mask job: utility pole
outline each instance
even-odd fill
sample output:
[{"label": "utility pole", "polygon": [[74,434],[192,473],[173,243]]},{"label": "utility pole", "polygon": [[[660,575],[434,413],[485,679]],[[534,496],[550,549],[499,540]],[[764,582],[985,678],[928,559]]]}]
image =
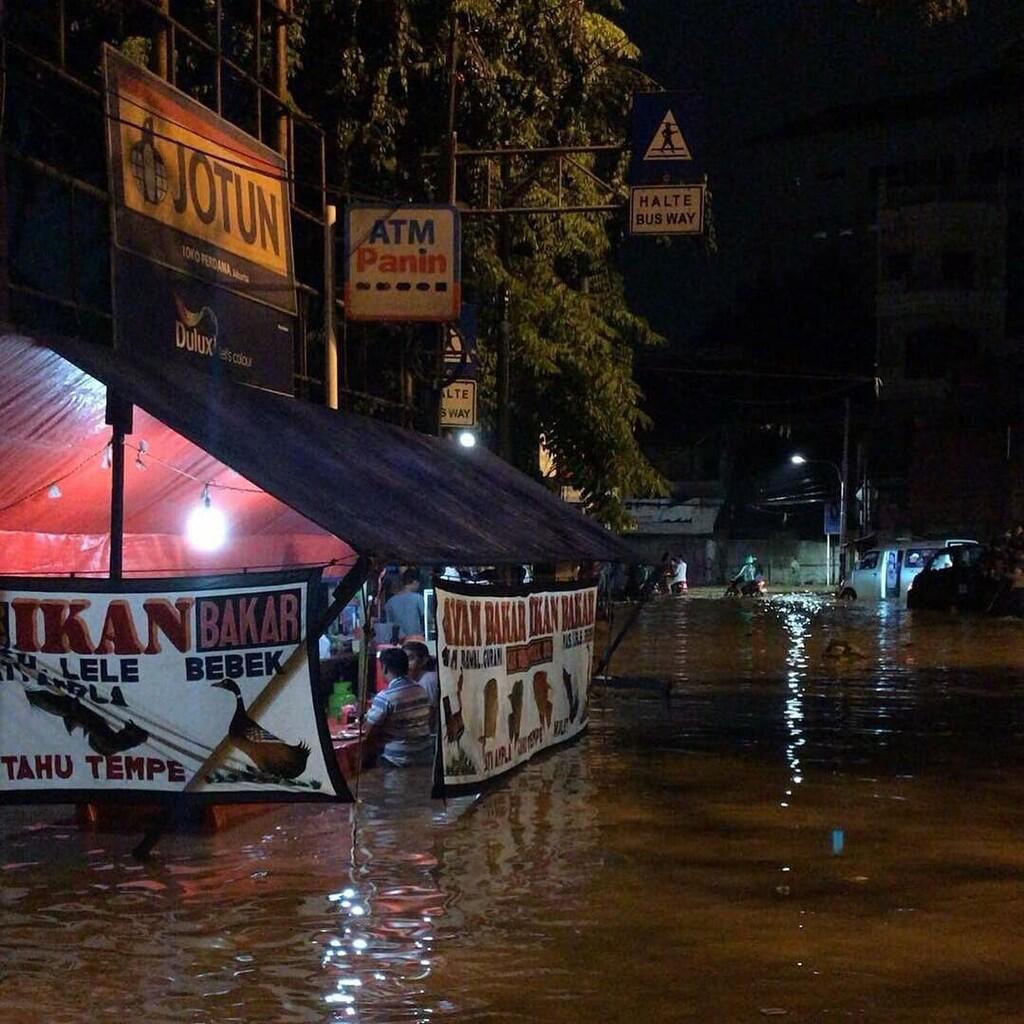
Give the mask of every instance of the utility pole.
[{"label": "utility pole", "polygon": [[[510,293],[507,285],[502,289],[501,304],[501,320],[499,326],[497,360],[497,408],[500,457],[507,462],[512,461],[510,418],[510,350],[511,346]],[[511,215],[506,213],[500,217],[499,258],[506,273],[511,269],[512,227]],[[509,175],[507,157],[501,161],[501,178],[503,202],[509,188]]]},{"label": "utility pole", "polygon": [[123,577],[125,460],[124,455],[125,437],[133,431],[133,405],[108,388],[106,398],[106,413],[105,422],[112,427],[111,444],[111,496],[109,574],[110,580],[119,580]]},{"label": "utility pole", "polygon": [[[442,148],[447,186],[447,202],[454,207],[457,200],[457,143],[456,120],[457,93],[459,78],[458,63],[458,20],[455,2],[451,1],[449,8],[449,34],[447,58],[448,86],[446,130]],[[436,400],[435,405],[435,433],[441,436],[441,408],[443,397],[445,372],[444,355],[447,346],[449,326],[443,323],[438,325],[438,332],[435,357]]]},{"label": "utility pole", "polygon": [[[499,443],[499,455],[507,462],[511,462],[510,399],[510,342],[511,326],[509,317],[510,295],[508,285],[503,285],[500,299],[501,317],[499,326],[497,372],[496,376]],[[508,219],[504,218],[501,233],[505,236]]]},{"label": "utility pole", "polygon": [[169,80],[170,67],[169,62],[169,28],[166,19],[169,14],[169,0],[157,0],[157,28],[154,35],[153,70],[160,77],[165,80]]},{"label": "utility pole", "polygon": [[448,94],[447,127],[445,142],[445,149],[447,157],[446,165],[448,188],[448,202],[454,206],[457,194],[456,175],[456,153],[457,145],[456,122],[457,89],[459,80],[458,63],[458,20],[454,1],[450,8],[449,38],[447,59],[448,71]]},{"label": "utility pole", "polygon": [[847,395],[844,406],[844,425],[841,486],[840,491],[840,528],[839,537],[840,559],[840,579],[846,578],[847,556],[846,544],[847,522],[847,498],[849,491],[849,452],[850,430],[850,416],[851,404],[850,399]]},{"label": "utility pole", "polygon": [[[279,105],[277,121],[276,146],[278,152],[287,159],[289,152],[289,120],[286,106],[287,94],[287,71],[288,49],[287,35],[288,21],[288,0],[276,0],[277,12],[274,23],[273,48],[275,69],[274,86]],[[287,166],[291,167],[290,160]]]}]

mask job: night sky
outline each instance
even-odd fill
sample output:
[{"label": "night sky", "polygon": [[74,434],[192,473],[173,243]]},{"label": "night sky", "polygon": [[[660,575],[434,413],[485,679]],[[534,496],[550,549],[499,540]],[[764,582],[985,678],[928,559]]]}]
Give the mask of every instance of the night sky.
[{"label": "night sky", "polygon": [[[625,264],[634,301],[657,329],[673,340],[697,343],[703,330],[727,309],[750,263],[748,226],[758,215],[758,206],[767,200],[749,171],[752,140],[798,117],[845,104],[921,92],[994,65],[1014,38],[1024,35],[1024,5],[1017,0],[972,0],[968,17],[949,25],[925,26],[908,18],[880,17],[851,0],[684,0],[627,0],[626,27],[643,52],[642,69],[666,88],[697,92],[704,103],[706,163],[713,192],[718,252],[706,258],[689,239],[677,239],[667,253],[662,246],[654,259],[649,239],[628,243]],[[684,281],[688,309],[680,310],[676,304],[679,281]]]},{"label": "night sky", "polygon": [[[725,422],[773,421],[772,405],[816,390],[805,382],[746,378],[741,371],[767,363],[778,369],[799,369],[799,352],[773,353],[762,329],[748,318],[752,276],[760,263],[756,228],[764,204],[771,200],[755,171],[755,140],[797,118],[844,105],[921,93],[1013,59],[1020,62],[1024,36],[1024,4],[1010,0],[972,0],[969,15],[953,24],[928,26],[906,17],[878,15],[850,0],[747,0],[725,3],[718,0],[629,0],[625,26],[644,53],[642,68],[666,88],[693,91],[702,96],[705,112],[704,150],[713,200],[717,253],[691,238],[626,240],[622,260],[631,305],[669,339],[668,347],[641,356],[637,372],[656,426],[644,443],[691,440]],[[833,409],[805,409],[806,416],[779,415],[780,424],[813,436],[821,430],[835,434],[840,419]],[[800,297],[774,295],[785,314]],[[727,369],[723,376],[689,374],[699,367]],[[845,369],[871,375],[872,365]]]}]

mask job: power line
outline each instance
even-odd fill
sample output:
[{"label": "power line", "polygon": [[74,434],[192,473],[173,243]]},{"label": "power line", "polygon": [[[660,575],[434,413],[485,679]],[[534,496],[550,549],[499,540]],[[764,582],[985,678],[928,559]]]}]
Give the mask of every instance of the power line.
[{"label": "power line", "polygon": [[642,368],[648,372],[659,374],[699,375],[718,376],[734,376],[745,377],[814,380],[841,381],[848,382],[852,384],[867,383],[880,384],[880,378],[855,375],[827,374],[812,374],[781,371],[766,371],[755,369],[748,370],[736,369],[717,369],[671,366],[651,366]]}]

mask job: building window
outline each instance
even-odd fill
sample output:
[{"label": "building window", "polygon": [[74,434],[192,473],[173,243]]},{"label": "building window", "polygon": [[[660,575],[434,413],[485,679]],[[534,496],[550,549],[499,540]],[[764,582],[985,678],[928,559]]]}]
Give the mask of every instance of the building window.
[{"label": "building window", "polygon": [[1004,150],[998,146],[979,153],[971,154],[969,164],[969,172],[971,183],[983,185],[996,185],[1002,178],[1005,172],[1005,165]]},{"label": "building window", "polygon": [[886,282],[906,284],[910,277],[912,268],[911,253],[904,251],[890,251],[885,252],[883,260],[883,275]]},{"label": "building window", "polygon": [[905,342],[905,375],[906,379],[935,380],[942,379],[978,355],[978,345],[976,337],[968,332],[952,326],[938,325],[914,332],[908,335]]},{"label": "building window", "polygon": [[975,286],[975,261],[973,252],[962,250],[947,250],[942,253],[941,260],[941,278],[943,287],[952,290],[972,290]]},{"label": "building window", "polygon": [[868,552],[862,556],[857,566],[858,570],[873,570],[878,567],[879,553],[877,550]]}]

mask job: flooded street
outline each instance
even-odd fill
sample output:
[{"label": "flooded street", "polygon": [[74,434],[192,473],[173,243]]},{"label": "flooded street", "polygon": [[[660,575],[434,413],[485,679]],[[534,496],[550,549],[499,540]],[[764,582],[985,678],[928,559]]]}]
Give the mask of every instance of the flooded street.
[{"label": "flooded street", "polygon": [[179,1022],[604,1021],[1019,1021],[1024,1000],[1024,784],[1024,622],[927,615],[873,604],[839,606],[809,594],[757,602],[666,598],[653,603],[615,657],[613,672],[671,682],[673,692],[595,690],[590,731],[579,743],[526,766],[483,800],[433,804],[422,794],[385,792],[379,771],[365,777],[360,808],[283,808],[212,836],[167,835],[145,867],[129,857],[138,835],[79,832],[65,807],[0,809],[0,1022]]}]

